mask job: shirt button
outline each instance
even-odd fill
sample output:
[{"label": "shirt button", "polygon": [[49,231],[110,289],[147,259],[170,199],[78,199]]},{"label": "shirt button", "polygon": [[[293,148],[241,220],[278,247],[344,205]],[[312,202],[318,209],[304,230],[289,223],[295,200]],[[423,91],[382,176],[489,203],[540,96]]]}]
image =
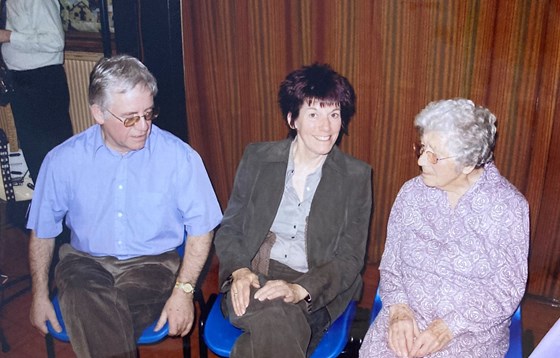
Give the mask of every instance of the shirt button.
[{"label": "shirt button", "polygon": [[293,227],[295,230],[296,226],[296,225],[294,225]]},{"label": "shirt button", "polygon": [[118,189],[122,190],[123,189],[123,185],[118,185]]},{"label": "shirt button", "polygon": [[119,218],[123,216],[123,213],[122,212],[118,212],[117,215]]}]

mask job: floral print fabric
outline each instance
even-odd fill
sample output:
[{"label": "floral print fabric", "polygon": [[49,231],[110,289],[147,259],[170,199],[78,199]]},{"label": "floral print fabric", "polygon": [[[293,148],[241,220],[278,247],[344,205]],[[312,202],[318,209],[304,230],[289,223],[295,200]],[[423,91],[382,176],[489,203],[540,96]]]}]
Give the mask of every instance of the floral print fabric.
[{"label": "floral print fabric", "polygon": [[529,214],[528,203],[521,193],[500,174],[494,164],[490,163],[485,166],[482,176],[460,199],[455,208],[451,207],[444,191],[426,186],[419,176],[405,183],[398,194],[390,215],[385,249],[380,266],[380,294],[384,307],[368,331],[360,351],[360,357],[397,357],[387,346],[388,318],[388,307],[393,304],[406,303],[415,313],[415,317],[420,330],[424,330],[434,319],[442,318],[455,337],[441,351],[433,353],[428,357],[503,357],[508,348],[510,319],[524,294],[527,276],[527,260],[529,240]]}]

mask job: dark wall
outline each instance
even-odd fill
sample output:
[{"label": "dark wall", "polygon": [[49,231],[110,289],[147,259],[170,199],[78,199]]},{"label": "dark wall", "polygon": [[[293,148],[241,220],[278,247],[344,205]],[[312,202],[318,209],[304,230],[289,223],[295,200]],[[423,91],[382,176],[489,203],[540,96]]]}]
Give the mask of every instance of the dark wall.
[{"label": "dark wall", "polygon": [[157,121],[157,125],[184,140],[188,140],[183,68],[180,0],[121,0],[113,2],[113,17],[115,25],[115,37],[116,53],[126,53],[141,59],[155,76],[158,81],[159,92],[156,98],[156,103],[160,108],[160,115]]}]

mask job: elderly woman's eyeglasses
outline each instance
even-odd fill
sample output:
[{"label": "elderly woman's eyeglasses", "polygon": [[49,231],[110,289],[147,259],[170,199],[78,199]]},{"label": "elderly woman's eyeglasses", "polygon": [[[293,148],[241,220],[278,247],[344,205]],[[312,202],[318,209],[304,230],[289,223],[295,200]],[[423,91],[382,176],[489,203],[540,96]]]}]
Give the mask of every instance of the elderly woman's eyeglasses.
[{"label": "elderly woman's eyeglasses", "polygon": [[431,151],[427,150],[426,150],[424,145],[419,143],[414,143],[413,145],[413,149],[417,157],[418,158],[419,158],[424,154],[426,154],[426,159],[427,157],[428,162],[434,165],[438,163],[439,161],[456,157],[457,156],[451,156],[442,158],[438,158],[436,154]]},{"label": "elderly woman's eyeglasses", "polygon": [[140,116],[134,116],[123,118],[121,118],[110,111],[110,110],[106,109],[110,114],[123,123],[125,127],[131,127],[135,125],[142,117],[147,121],[151,121],[155,120],[158,116],[159,115],[159,111],[157,108],[153,108],[144,113],[144,115]]}]

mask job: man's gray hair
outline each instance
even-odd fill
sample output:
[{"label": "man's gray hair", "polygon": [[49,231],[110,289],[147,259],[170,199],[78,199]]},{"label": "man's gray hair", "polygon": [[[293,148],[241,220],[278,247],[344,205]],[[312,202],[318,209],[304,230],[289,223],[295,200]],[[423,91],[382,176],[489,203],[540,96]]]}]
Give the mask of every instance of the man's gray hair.
[{"label": "man's gray hair", "polygon": [[128,55],[117,55],[112,57],[100,59],[94,67],[90,75],[90,80],[88,98],[90,105],[96,104],[103,108],[110,106],[111,97],[111,93],[125,93],[132,90],[138,85],[144,86],[155,97],[158,91],[156,79],[143,63],[136,58]]}]

